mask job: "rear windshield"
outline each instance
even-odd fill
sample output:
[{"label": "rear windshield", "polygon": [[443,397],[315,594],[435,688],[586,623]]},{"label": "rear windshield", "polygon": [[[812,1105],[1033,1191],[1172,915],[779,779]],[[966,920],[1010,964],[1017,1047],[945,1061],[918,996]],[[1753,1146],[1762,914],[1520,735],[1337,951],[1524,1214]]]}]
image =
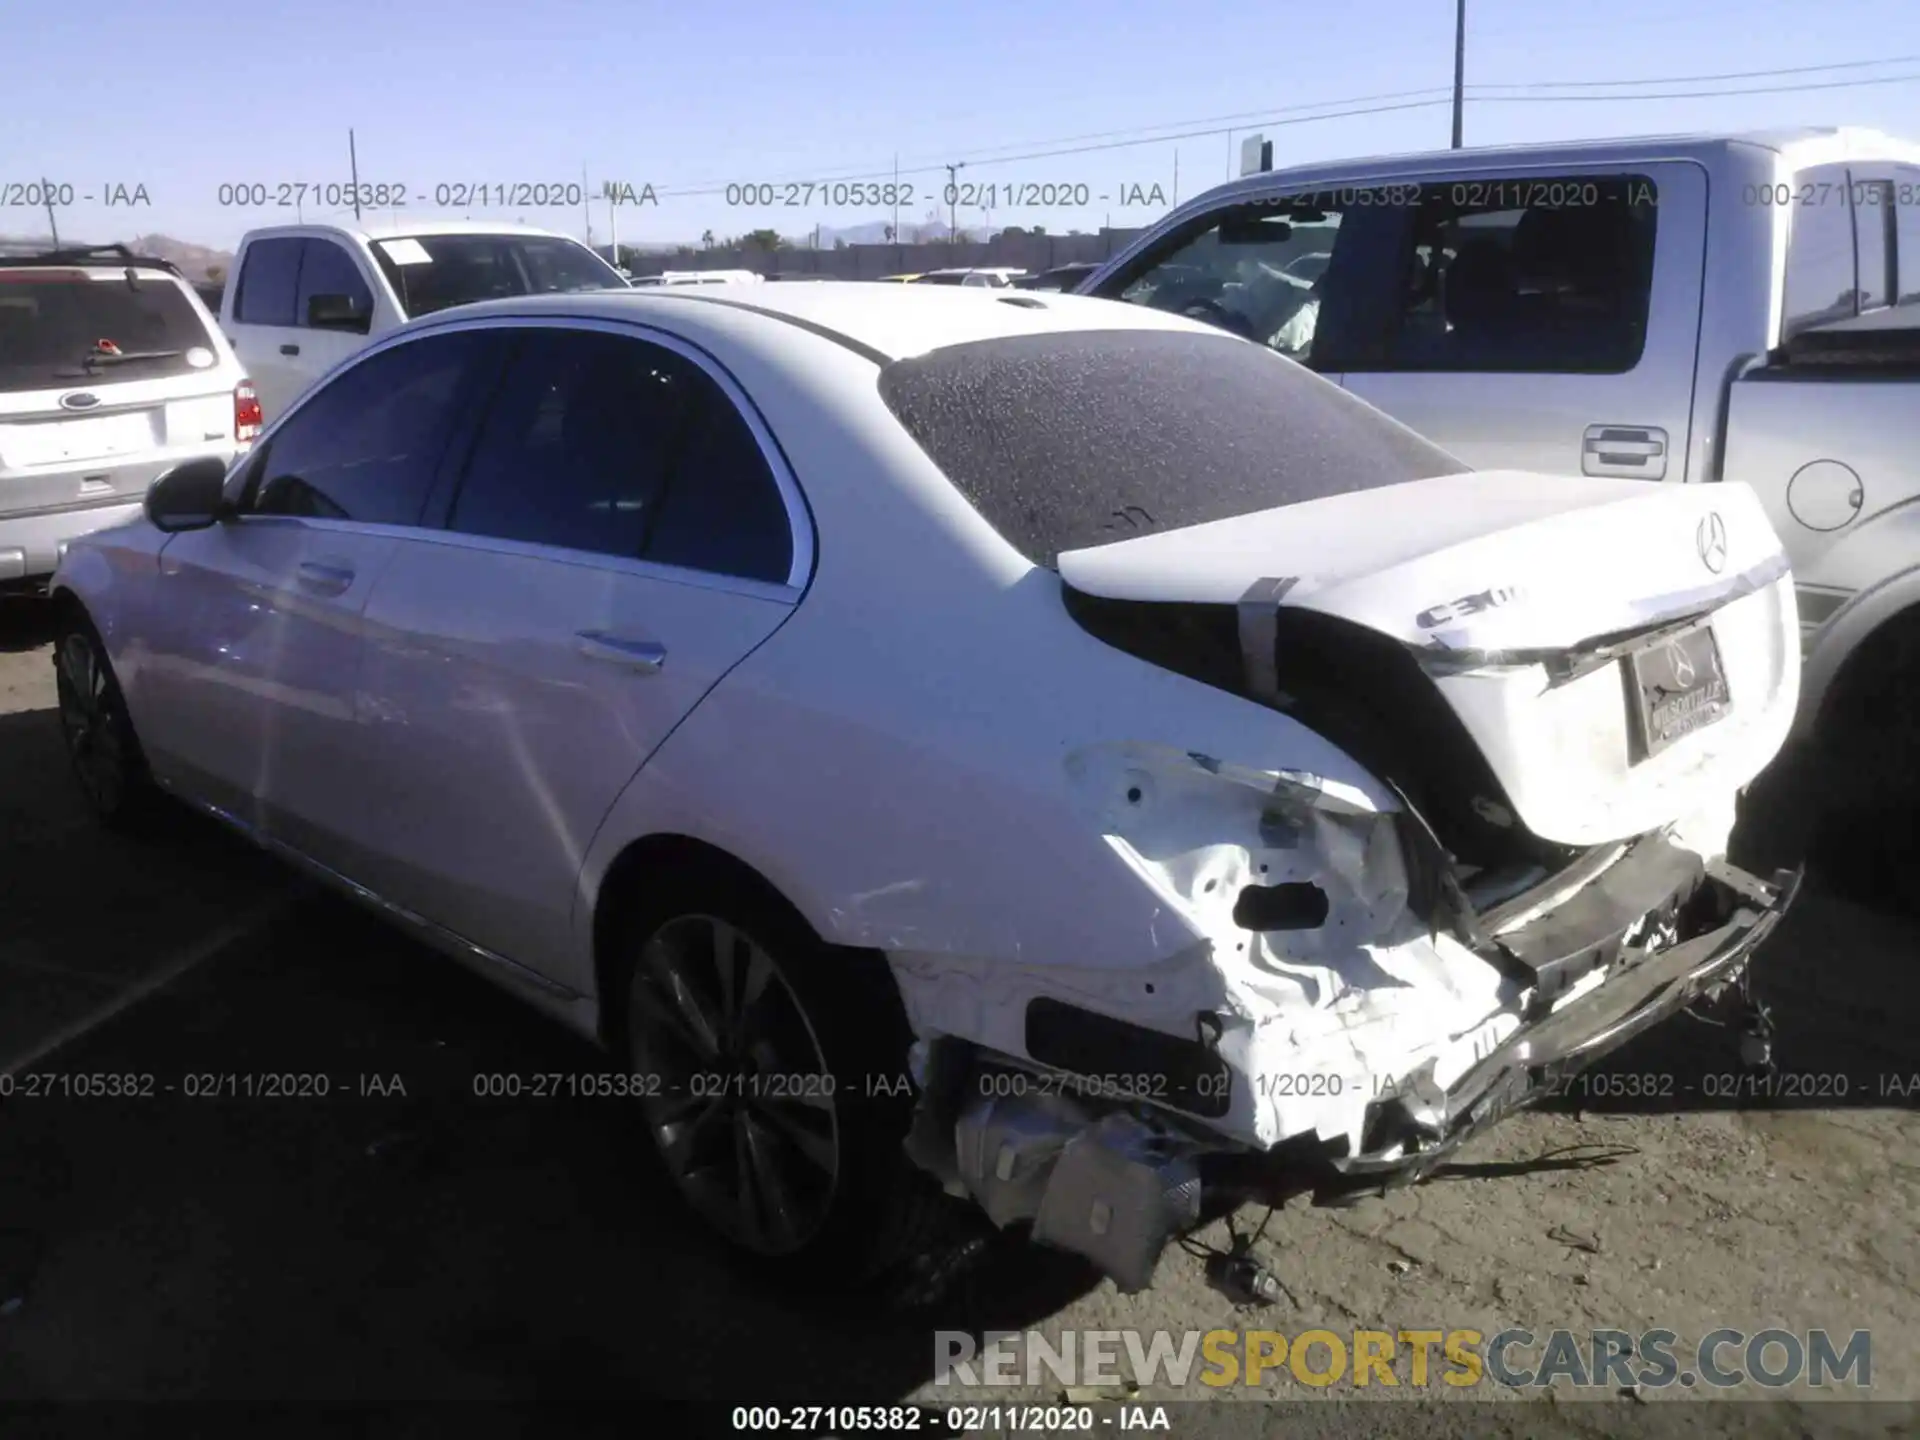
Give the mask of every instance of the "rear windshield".
[{"label": "rear windshield", "polygon": [[372,250],[408,317],[415,317],[466,303],[538,293],[627,288],[625,277],[584,246],[562,237],[460,234],[393,238],[373,242]]},{"label": "rear windshield", "polygon": [[25,391],[177,375],[210,368],[217,361],[205,326],[179,281],[138,271],[130,282],[123,271],[97,275],[84,271],[0,267],[0,391]]},{"label": "rear windshield", "polygon": [[1060,553],[1339,494],[1465,471],[1469,467],[1345,391],[1258,345],[1228,336],[1141,329],[1023,335],[955,345],[891,364],[880,374],[880,393],[895,416],[982,516],[1032,563],[1053,567]]}]

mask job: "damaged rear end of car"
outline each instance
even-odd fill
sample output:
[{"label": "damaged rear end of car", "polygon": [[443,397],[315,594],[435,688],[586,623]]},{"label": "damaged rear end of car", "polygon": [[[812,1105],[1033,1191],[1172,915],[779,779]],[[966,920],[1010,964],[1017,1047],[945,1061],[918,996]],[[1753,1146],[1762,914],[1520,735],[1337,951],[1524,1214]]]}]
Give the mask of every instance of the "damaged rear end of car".
[{"label": "damaged rear end of car", "polygon": [[[1058,601],[1079,631],[1110,648],[1291,720],[1338,748],[1377,785],[1143,741],[1066,746],[1060,780],[1087,827],[1151,894],[1167,921],[1155,964],[1104,984],[1097,960],[956,978],[950,966],[894,959],[914,1026],[920,1103],[911,1155],[1002,1226],[1029,1225],[1036,1240],[1088,1256],[1127,1290],[1148,1285],[1162,1247],[1218,1198],[1307,1187],[1324,1199],[1422,1178],[1462,1143],[1653,1024],[1743,982],[1748,959],[1789,905],[1798,876],[1752,877],[1725,860],[1739,792],[1783,745],[1799,691],[1791,578],[1777,540],[1749,491],[1469,470],[1377,411],[1257,345],[1186,331],[1084,331],[952,347],[884,370],[881,392],[903,425],[1006,541],[1058,575]],[[1020,1030],[972,1023],[983,984]]]}]

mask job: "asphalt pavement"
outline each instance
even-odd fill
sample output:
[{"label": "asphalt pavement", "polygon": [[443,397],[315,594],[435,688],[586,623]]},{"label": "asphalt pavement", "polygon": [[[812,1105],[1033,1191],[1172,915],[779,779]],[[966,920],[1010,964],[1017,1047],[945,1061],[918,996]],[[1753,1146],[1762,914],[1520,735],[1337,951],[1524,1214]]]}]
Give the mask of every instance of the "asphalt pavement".
[{"label": "asphalt pavement", "polygon": [[[1338,1210],[1291,1204],[1269,1221],[1260,1252],[1289,1288],[1287,1302],[1249,1318],[1207,1284],[1200,1258],[1170,1249],[1153,1290],[1125,1297],[1065,1256],[994,1246],[929,1310],[787,1291],[709,1242],[659,1176],[646,1138],[619,1100],[485,1099],[475,1077],[600,1069],[591,1047],[208,824],[183,816],[160,843],[119,840],[88,824],[64,768],[42,610],[0,601],[0,1072],[12,1077],[0,1104],[0,1404],[184,1401],[535,1414],[591,1396],[626,1397],[637,1427],[659,1400],[948,1403],[954,1392],[933,1383],[935,1329],[1016,1330],[1532,1326],[1873,1330],[1875,1399],[1920,1402],[1920,1042],[1920,925],[1859,884],[1814,882],[1763,954],[1756,980],[1776,1017],[1782,1071],[1829,1078],[1762,1101],[1707,1093],[1739,1064],[1735,1035],[1682,1018],[1619,1051],[1605,1073],[1674,1077],[1660,1086],[1595,1085],[1507,1122],[1425,1185]],[[1747,860],[1790,859],[1812,831],[1807,788],[1790,777],[1765,786],[1741,839]],[[1520,1433],[1611,1433],[1632,1401],[1610,1397],[1591,1406],[1527,1404]],[[1737,1417],[1748,1433],[1825,1433],[1820,1395],[1795,1394],[1796,1406],[1749,1407]],[[1374,1433],[1483,1433],[1491,1427],[1461,1406],[1442,1418],[1399,1406],[1365,1422]],[[278,1076],[273,1095],[237,1092],[226,1076]],[[1883,1410],[1845,1433],[1899,1433]],[[1284,1374],[1254,1394],[1299,1398]],[[984,1398],[1057,1402],[1045,1389]]]}]

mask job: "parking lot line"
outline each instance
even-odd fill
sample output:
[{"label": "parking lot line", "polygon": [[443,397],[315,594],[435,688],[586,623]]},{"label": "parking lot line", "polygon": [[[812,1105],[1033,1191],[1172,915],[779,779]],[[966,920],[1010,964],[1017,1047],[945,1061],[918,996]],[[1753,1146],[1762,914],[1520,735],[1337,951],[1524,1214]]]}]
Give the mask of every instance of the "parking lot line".
[{"label": "parking lot line", "polygon": [[61,1028],[20,1055],[0,1063],[0,1078],[10,1077],[35,1064],[113,1018],[231,946],[262,929],[292,905],[296,894],[275,895],[255,904],[227,924],[199,940],[86,1015]]}]

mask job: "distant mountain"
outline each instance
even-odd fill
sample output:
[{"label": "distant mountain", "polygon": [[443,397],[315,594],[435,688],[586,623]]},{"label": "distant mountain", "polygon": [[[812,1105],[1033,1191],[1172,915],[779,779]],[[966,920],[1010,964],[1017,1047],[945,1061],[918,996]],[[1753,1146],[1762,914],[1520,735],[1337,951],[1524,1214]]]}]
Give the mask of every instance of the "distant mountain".
[{"label": "distant mountain", "polygon": [[[234,258],[232,252],[183,241],[162,234],[129,237],[119,241],[135,252],[167,260],[176,265],[190,282],[199,282],[208,279],[210,269],[219,269],[223,274]],[[0,235],[0,254],[26,254],[52,249],[53,241],[49,234],[34,235]],[[60,242],[63,248],[116,242],[62,235]]]}]

